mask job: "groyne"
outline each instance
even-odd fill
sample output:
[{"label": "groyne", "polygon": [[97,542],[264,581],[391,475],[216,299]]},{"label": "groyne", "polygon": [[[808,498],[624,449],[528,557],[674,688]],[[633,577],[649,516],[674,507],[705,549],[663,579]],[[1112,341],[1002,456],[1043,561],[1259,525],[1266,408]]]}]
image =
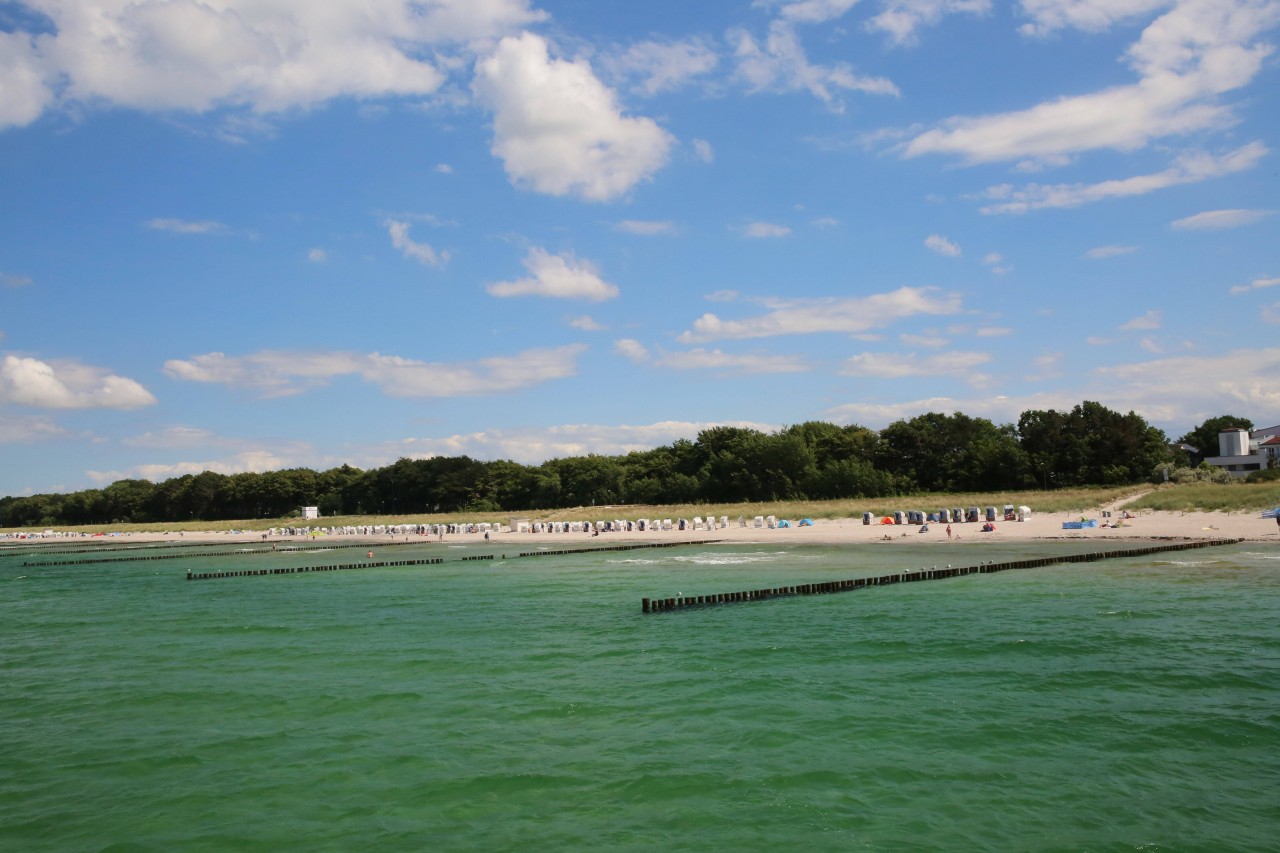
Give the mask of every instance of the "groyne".
[{"label": "groyne", "polygon": [[[443,558],[436,557],[426,559],[391,561],[369,561],[357,563],[317,566],[287,567],[268,569],[251,569],[221,572],[210,572],[196,573],[189,570],[186,576],[187,581],[222,579],[227,578],[310,573],[392,567],[440,564],[444,562]],[[479,558],[463,558],[467,559],[481,559]]]},{"label": "groyne", "polygon": [[999,563],[989,562],[971,566],[910,570],[880,576],[802,584],[706,595],[681,596],[662,598],[641,598],[642,613],[657,613],[743,602],[760,601],[786,597],[835,593],[895,584],[947,579],[976,574],[986,574],[1010,570],[1038,568],[1067,563],[1083,563],[1109,559],[1138,557],[1159,553],[1238,544],[1243,539],[1223,539],[1219,540],[1200,540],[1087,553],[1025,559]]}]

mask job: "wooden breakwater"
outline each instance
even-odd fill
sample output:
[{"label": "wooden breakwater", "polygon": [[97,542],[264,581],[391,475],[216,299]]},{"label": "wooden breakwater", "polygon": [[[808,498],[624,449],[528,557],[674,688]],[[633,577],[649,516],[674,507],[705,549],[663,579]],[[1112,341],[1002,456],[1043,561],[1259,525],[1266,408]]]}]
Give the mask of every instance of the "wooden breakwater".
[{"label": "wooden breakwater", "polygon": [[535,551],[518,553],[519,558],[558,555],[567,555],[583,553],[612,552],[645,549],[680,547],[695,545],[718,544],[725,540],[711,540],[682,541],[668,542],[640,543],[610,546]]},{"label": "wooden breakwater", "polygon": [[945,579],[976,574],[986,574],[1009,570],[1039,568],[1058,564],[1092,562],[1107,559],[1142,556],[1165,552],[1238,544],[1242,539],[1191,541],[1109,551],[1036,558],[998,563],[993,562],[981,563],[975,566],[936,568],[905,571],[887,575],[706,595],[685,596],[651,599],[642,597],[641,608],[643,613],[656,613],[734,603],[767,600],[784,597],[834,593],[902,583]]},{"label": "wooden breakwater", "polygon": [[[194,573],[188,569],[186,580],[207,580],[228,578],[341,571],[375,568],[442,564],[443,558],[436,557],[426,559],[391,561],[370,561],[359,563],[317,566],[287,567],[268,569],[251,569],[221,572]],[[463,558],[467,559],[481,559],[479,558]]]}]

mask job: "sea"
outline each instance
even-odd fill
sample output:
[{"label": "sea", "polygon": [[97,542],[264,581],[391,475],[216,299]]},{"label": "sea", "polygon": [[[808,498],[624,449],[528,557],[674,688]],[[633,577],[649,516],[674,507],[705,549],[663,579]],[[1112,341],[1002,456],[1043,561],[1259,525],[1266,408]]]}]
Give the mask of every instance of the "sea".
[{"label": "sea", "polygon": [[[872,576],[898,570],[1008,561],[1091,550],[1082,542],[875,544],[841,547],[712,544],[605,552],[607,536],[540,548],[535,535],[515,541],[342,544],[335,539],[305,551],[273,551],[267,546],[136,546],[11,543],[0,548],[0,851],[1280,851],[1280,546],[1251,543],[648,614],[640,601]],[[440,563],[194,580],[186,574],[430,559]]]}]

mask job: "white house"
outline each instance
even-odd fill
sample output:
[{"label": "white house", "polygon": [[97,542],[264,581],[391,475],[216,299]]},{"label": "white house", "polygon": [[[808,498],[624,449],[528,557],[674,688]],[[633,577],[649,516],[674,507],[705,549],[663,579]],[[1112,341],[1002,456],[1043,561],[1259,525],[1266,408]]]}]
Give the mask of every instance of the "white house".
[{"label": "white house", "polygon": [[1219,432],[1220,456],[1208,457],[1204,461],[1227,472],[1233,476],[1244,477],[1253,472],[1267,469],[1271,465],[1280,465],[1280,426],[1256,430],[1252,435],[1244,428],[1233,428]]}]

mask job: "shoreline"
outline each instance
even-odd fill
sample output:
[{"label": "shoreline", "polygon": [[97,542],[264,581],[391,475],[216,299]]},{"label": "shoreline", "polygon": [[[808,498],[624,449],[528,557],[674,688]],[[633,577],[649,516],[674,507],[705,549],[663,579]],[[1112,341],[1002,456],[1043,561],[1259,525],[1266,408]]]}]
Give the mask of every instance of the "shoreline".
[{"label": "shoreline", "polygon": [[[1280,525],[1255,513],[1141,511],[1128,519],[1097,517],[1098,528],[1063,529],[1062,522],[1079,521],[1081,514],[1033,514],[1024,521],[995,521],[995,531],[982,532],[982,523],[952,522],[950,539],[943,523],[931,523],[923,533],[918,525],[864,524],[861,519],[814,519],[813,526],[777,528],[741,526],[734,522],[716,529],[591,532],[490,532],[488,540],[483,533],[445,533],[442,543],[519,547],[530,551],[546,544],[562,547],[568,543],[599,547],[611,542],[617,544],[703,542],[754,545],[810,544],[827,546],[881,544],[900,542],[965,545],[998,542],[1055,541],[1195,540],[1226,539],[1280,543]],[[176,544],[225,543],[229,544],[298,543],[320,541],[367,544],[410,541],[439,545],[439,536],[410,533],[303,533],[267,535],[260,531],[125,532],[110,534],[79,534],[65,531],[51,536],[34,532],[23,539],[7,533],[0,540],[0,552],[21,545],[75,544],[80,545],[170,542]],[[310,529],[324,526],[321,518]]]}]

